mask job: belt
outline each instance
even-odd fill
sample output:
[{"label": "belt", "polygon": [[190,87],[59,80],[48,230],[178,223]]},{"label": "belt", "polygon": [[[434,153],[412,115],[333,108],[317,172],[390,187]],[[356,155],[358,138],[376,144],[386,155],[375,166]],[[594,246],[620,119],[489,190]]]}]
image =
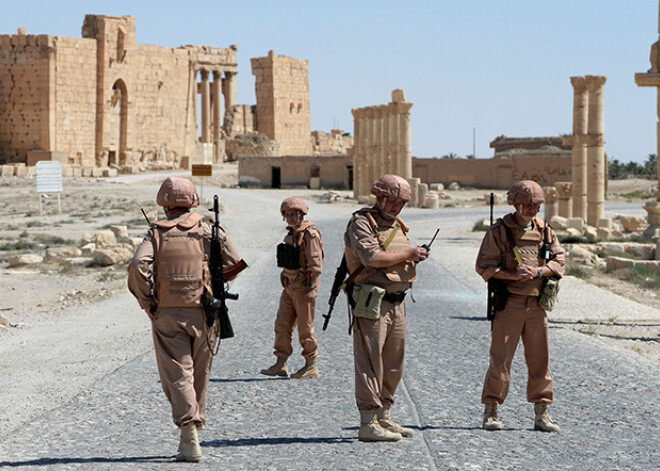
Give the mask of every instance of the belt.
[{"label": "belt", "polygon": [[402,303],[406,295],[406,292],[392,293],[388,292],[384,295],[383,299],[388,302],[394,304]]}]

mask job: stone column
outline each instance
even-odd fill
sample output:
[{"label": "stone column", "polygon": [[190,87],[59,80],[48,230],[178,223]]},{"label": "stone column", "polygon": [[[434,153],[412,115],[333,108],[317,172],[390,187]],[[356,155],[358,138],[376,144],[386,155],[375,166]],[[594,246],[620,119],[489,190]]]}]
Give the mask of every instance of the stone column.
[{"label": "stone column", "polygon": [[[635,82],[637,86],[644,87],[655,87],[657,94],[656,102],[658,121],[656,124],[656,155],[660,156],[660,5],[659,8],[658,40],[652,44],[649,59],[651,67],[646,73],[639,73],[635,74]],[[647,219],[650,227],[645,231],[645,237],[650,238],[660,235],[660,191],[657,191],[655,201],[648,201],[643,208],[647,211]],[[658,188],[660,188],[660,165],[658,165]]]},{"label": "stone column", "polygon": [[568,218],[572,218],[572,206],[571,202],[572,188],[572,182],[555,182],[555,187],[557,192],[558,200],[558,215],[562,217]]},{"label": "stone column", "polygon": [[412,178],[412,148],[411,125],[411,110],[413,103],[406,101],[404,89],[396,89],[392,91],[392,102],[395,103],[396,109],[399,116],[398,125],[399,134],[398,143],[399,154],[398,156],[400,176],[407,179]]},{"label": "stone column", "polygon": [[586,81],[584,77],[571,77],[571,82],[574,89],[573,120],[573,136],[571,136],[572,152],[572,217],[580,217],[586,221],[587,219],[587,153],[586,146],[588,97],[586,85]]},{"label": "stone column", "polygon": [[607,76],[597,76],[587,75],[585,79],[588,92],[588,123],[587,156],[587,223],[592,226],[597,226],[599,219],[603,216],[604,210],[605,185],[604,124],[604,100],[603,89]]},{"label": "stone column", "polygon": [[225,80],[224,78],[226,84],[224,93],[225,105],[225,110],[228,110],[237,103],[237,99],[236,72],[227,72],[226,70],[225,75]]},{"label": "stone column", "polygon": [[356,116],[356,110],[352,108],[351,113],[353,117],[353,131],[354,141],[352,149],[353,163],[353,180],[352,185],[355,198],[359,193],[359,181],[360,173],[358,163],[358,154],[359,148],[358,143],[360,138],[359,121]]},{"label": "stone column", "polygon": [[217,71],[213,71],[213,81],[211,85],[212,111],[212,137],[214,143],[220,140],[221,118],[221,85],[222,81],[221,72]]},{"label": "stone column", "polygon": [[544,217],[546,222],[550,222],[552,218],[558,214],[558,193],[557,189],[553,186],[547,186],[543,188],[545,196],[545,212]]},{"label": "stone column", "polygon": [[201,140],[204,144],[210,142],[209,128],[210,120],[210,94],[209,71],[205,70],[201,70],[201,76],[202,80],[201,85],[201,104],[202,136]]}]

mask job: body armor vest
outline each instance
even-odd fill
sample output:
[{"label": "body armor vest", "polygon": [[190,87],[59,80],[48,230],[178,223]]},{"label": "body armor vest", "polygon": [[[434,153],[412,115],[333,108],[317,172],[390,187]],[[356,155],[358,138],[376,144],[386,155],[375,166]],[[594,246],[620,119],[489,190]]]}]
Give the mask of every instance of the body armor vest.
[{"label": "body armor vest", "polygon": [[294,278],[298,273],[307,269],[307,261],[305,253],[301,248],[305,232],[310,229],[315,227],[314,223],[307,221],[303,221],[299,227],[295,230],[290,230],[284,239],[284,243],[278,245],[278,254],[277,252],[278,267],[283,268],[284,275],[290,278]]},{"label": "body armor vest", "polygon": [[[391,227],[384,229],[380,229],[378,224],[371,213],[378,213],[377,209],[370,208],[366,208],[355,212],[354,214],[364,215],[375,232],[380,247],[389,252],[409,250],[412,246],[407,235],[409,228],[398,216]],[[372,276],[377,270],[382,270],[388,279],[395,282],[412,282],[417,280],[415,262],[409,261],[405,261],[389,267],[378,269],[370,267],[366,267],[359,273],[355,279],[355,283],[358,284]],[[353,273],[361,264],[359,257],[347,246],[345,249],[345,256],[349,273]]]},{"label": "body armor vest", "polygon": [[[543,234],[542,219],[534,218],[534,229],[513,231],[515,239],[515,246],[511,247],[506,234],[504,226],[505,221],[500,228],[500,235],[506,243],[507,249],[504,262],[504,268],[507,270],[516,271],[517,261],[514,250],[515,247],[523,264],[530,266],[536,270],[545,264],[542,251],[544,243]],[[531,296],[536,296],[540,295],[543,284],[543,279],[537,278],[525,281],[520,281],[506,280],[509,293]]]},{"label": "body armor vest", "polygon": [[208,262],[204,249],[204,237],[203,216],[192,212],[185,221],[165,220],[154,223],[155,256],[154,268],[156,285],[155,289],[158,307],[201,307],[201,297],[204,291],[205,285],[209,283],[209,269]]}]

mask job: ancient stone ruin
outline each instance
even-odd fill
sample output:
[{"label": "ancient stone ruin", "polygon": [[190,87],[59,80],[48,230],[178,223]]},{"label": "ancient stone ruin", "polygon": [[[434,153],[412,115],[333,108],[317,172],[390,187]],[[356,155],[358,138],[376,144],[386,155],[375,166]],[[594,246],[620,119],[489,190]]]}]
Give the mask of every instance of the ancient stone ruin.
[{"label": "ancient stone ruin", "polygon": [[[136,19],[132,16],[86,15],[81,38],[26,34],[22,27],[16,35],[0,35],[0,155],[0,163],[18,164],[2,170],[2,174],[22,175],[39,160],[56,160],[62,162],[65,175],[103,176],[106,170],[132,172],[148,169],[187,168],[194,163],[214,164],[243,156],[311,155],[319,152],[328,140],[311,133],[308,61],[269,53],[267,57],[252,59],[257,105],[236,104],[237,45],[226,48],[188,45],[174,48],[135,44]],[[352,143],[349,137],[333,134],[334,154],[345,154]]]},{"label": "ancient stone ruin", "polygon": [[[656,125],[657,129],[656,155],[660,156],[660,6],[659,9],[658,40],[652,44],[650,54],[650,69],[645,73],[639,73],[635,74],[635,83],[641,87],[656,87],[657,91],[657,109],[658,121]],[[649,228],[646,234],[649,237],[660,236],[660,190],[656,194],[656,200],[647,202],[644,208],[647,212]],[[660,165],[658,165],[658,189],[660,189]]]},{"label": "ancient stone ruin", "polygon": [[392,102],[386,105],[371,106],[352,110],[354,121],[354,145],[352,153],[354,158],[354,170],[353,189],[357,199],[368,197],[372,183],[383,174],[392,173],[407,179],[412,179],[412,150],[410,113],[413,103],[406,101],[404,91],[400,89],[392,90]]}]

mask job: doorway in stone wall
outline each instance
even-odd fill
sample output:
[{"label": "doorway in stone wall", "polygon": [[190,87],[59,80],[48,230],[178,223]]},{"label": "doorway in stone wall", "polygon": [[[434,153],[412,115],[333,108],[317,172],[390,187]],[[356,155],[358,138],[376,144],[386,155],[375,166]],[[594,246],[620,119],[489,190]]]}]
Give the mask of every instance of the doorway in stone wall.
[{"label": "doorway in stone wall", "polygon": [[107,164],[110,165],[116,165],[118,164],[117,159],[117,152],[113,150],[108,152],[108,160]]},{"label": "doorway in stone wall", "polygon": [[281,188],[281,168],[279,167],[273,167],[275,166],[271,167],[271,188],[277,188],[277,189]]},{"label": "doorway in stone wall", "polygon": [[347,177],[346,184],[347,190],[352,191],[353,189],[353,182],[354,174],[353,165],[347,165],[346,169],[347,171]]},{"label": "doorway in stone wall", "polygon": [[123,80],[119,79],[113,84],[110,102],[110,112],[107,117],[106,122],[107,131],[104,136],[104,145],[115,150],[109,151],[108,160],[108,164],[122,165],[126,165],[127,135],[128,100],[127,87]]}]

